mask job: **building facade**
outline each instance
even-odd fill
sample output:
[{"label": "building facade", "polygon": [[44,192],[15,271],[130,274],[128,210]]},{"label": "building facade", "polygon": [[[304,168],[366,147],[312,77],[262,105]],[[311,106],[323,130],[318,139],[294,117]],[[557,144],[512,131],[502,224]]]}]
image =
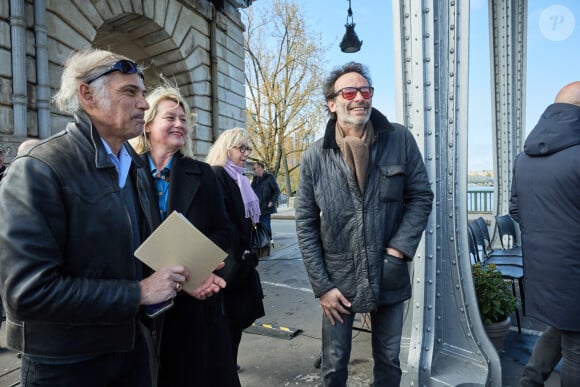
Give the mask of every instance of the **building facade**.
[{"label": "building facade", "polygon": [[147,87],[156,87],[162,76],[178,86],[197,116],[197,124],[192,133],[196,154],[201,158],[206,155],[209,147],[221,131],[236,126],[245,127],[245,108],[243,26],[239,10],[250,5],[250,0],[0,0],[0,118],[0,148],[5,152],[5,160],[8,164],[15,155],[17,146],[27,138],[45,138],[63,129],[70,118],[56,110],[50,102],[59,87],[63,63],[73,51],[93,47],[105,49],[126,55],[144,66]]}]

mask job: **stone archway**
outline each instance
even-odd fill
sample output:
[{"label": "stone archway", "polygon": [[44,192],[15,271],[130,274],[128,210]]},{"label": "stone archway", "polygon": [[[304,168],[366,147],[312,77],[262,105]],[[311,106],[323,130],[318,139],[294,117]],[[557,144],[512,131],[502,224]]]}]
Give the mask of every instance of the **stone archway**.
[{"label": "stone archway", "polygon": [[[146,74],[148,79],[155,79],[161,73],[178,85],[193,111],[197,114],[197,123],[192,134],[197,156],[203,158],[216,137],[223,130],[234,127],[246,127],[243,24],[237,6],[223,6],[216,10],[210,0],[194,0],[86,1],[72,0],[52,1],[40,0],[34,1],[16,0],[15,4],[23,6],[11,8],[14,15],[14,27],[19,33],[12,36],[9,28],[2,29],[0,36],[4,41],[11,41],[12,60],[22,58],[16,72],[0,74],[0,84],[6,92],[0,104],[0,148],[5,151],[6,161],[10,163],[16,148],[26,137],[43,138],[62,130],[70,120],[69,116],[55,109],[50,103],[50,99],[60,87],[63,64],[73,51],[94,47],[106,48],[131,57],[147,67]],[[0,0],[4,8],[8,10],[8,0]]]},{"label": "stone archway", "polygon": [[[153,87],[158,83],[159,75],[170,76],[183,91],[186,98],[192,95],[186,91],[191,91],[191,72],[197,70],[188,68],[182,51],[178,44],[168,32],[160,25],[145,16],[136,14],[124,14],[105,21],[98,29],[92,43],[94,47],[105,49],[125,55],[145,66],[146,82],[147,86]],[[201,57],[208,56],[202,49],[195,54]],[[209,58],[200,60],[209,64]],[[193,40],[197,37],[189,37]]]},{"label": "stone archway", "polygon": [[158,44],[162,42],[167,51],[174,51],[176,47],[165,30],[153,21],[141,15],[133,14],[125,14],[110,20],[107,20],[100,26],[92,43],[94,47],[107,50],[124,55],[134,60],[144,66],[145,76],[145,80],[147,87],[153,87],[159,74],[163,74],[161,63],[155,64],[150,55],[148,48],[153,44]]},{"label": "stone archway", "polygon": [[[75,1],[50,2],[47,9],[47,21],[50,39],[49,62],[62,63],[70,51],[91,46],[110,50],[127,56],[144,65],[146,74],[146,86],[152,87],[158,84],[162,74],[177,85],[192,109],[197,115],[197,124],[192,133],[196,153],[203,158],[215,137],[214,129],[221,130],[237,126],[245,127],[245,102],[243,48],[243,28],[238,13],[225,13],[214,10],[210,2],[153,0],[146,2],[85,2],[81,8]],[[52,112],[53,132],[61,129],[68,118]],[[58,89],[61,67],[56,77],[51,75],[51,87]]]}]

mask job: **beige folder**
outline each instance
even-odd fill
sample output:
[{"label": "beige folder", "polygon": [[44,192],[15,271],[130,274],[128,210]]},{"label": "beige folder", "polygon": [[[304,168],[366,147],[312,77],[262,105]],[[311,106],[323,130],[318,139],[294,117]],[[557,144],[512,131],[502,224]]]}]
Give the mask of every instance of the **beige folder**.
[{"label": "beige folder", "polygon": [[179,212],[173,211],[151,235],[138,247],[134,254],[139,259],[153,269],[158,271],[161,267],[172,265],[182,265],[188,268],[191,276],[183,286],[185,290],[192,291],[201,285],[201,284],[216,267],[219,263],[227,257],[227,253],[220,248],[189,222],[189,220]]}]

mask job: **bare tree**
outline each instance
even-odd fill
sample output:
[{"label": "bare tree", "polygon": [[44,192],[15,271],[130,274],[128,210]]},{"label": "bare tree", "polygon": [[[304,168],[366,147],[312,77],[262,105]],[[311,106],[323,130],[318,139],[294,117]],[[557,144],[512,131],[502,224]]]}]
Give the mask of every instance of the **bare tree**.
[{"label": "bare tree", "polygon": [[288,197],[293,195],[292,186],[297,184],[299,163],[301,155],[313,139],[315,133],[322,125],[325,117],[321,86],[324,70],[323,62],[327,49],[322,47],[320,37],[312,33],[301,10],[293,0],[275,0],[266,7],[260,8],[254,6],[250,7],[245,15],[247,31],[245,35],[247,104],[247,128],[255,152],[254,157],[261,159],[270,169],[275,176],[282,175],[286,178],[282,186]]}]

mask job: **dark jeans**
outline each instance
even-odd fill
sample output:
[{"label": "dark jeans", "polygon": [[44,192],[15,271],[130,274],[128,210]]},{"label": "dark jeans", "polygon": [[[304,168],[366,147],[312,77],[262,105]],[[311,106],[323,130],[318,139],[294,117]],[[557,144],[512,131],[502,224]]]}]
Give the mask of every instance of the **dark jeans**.
[{"label": "dark jeans", "polygon": [[561,387],[575,387],[580,386],[580,332],[566,331],[561,331],[562,338],[561,342],[562,348],[562,355],[563,361],[560,375],[561,379]]},{"label": "dark jeans", "polygon": [[521,381],[521,387],[531,387],[544,386],[544,383],[562,356],[563,361],[560,376],[562,387],[573,387],[580,386],[580,332],[564,331],[549,326],[538,340],[534,347],[532,355],[529,360],[524,369]]},{"label": "dark jeans", "polygon": [[554,368],[561,359],[561,334],[559,330],[549,326],[538,339],[533,349],[533,351],[527,363],[524,368],[520,382],[520,387],[540,387],[544,386],[544,381],[548,379]]},{"label": "dark jeans", "polygon": [[139,386],[147,387],[152,386],[149,355],[143,333],[139,328],[134,350],[129,352],[119,352],[104,354],[81,361],[74,361],[62,359],[23,355],[21,365],[21,385],[25,387],[53,386],[66,387],[116,387]]},{"label": "dark jeans", "polygon": [[272,236],[271,221],[271,215],[269,214],[265,215],[260,215],[259,222],[270,232],[270,236]]},{"label": "dark jeans", "polygon": [[[392,387],[400,386],[401,374],[399,355],[403,324],[404,302],[389,306],[380,306],[375,312],[371,312],[372,338],[372,350],[374,362],[374,386],[379,387],[385,386]],[[354,314],[342,316],[344,324],[337,323],[333,326],[329,322],[327,318],[323,315],[322,324],[322,345],[323,349],[321,369],[322,385],[326,387],[345,387],[348,375],[348,366],[352,345],[352,329],[354,318]]]}]

